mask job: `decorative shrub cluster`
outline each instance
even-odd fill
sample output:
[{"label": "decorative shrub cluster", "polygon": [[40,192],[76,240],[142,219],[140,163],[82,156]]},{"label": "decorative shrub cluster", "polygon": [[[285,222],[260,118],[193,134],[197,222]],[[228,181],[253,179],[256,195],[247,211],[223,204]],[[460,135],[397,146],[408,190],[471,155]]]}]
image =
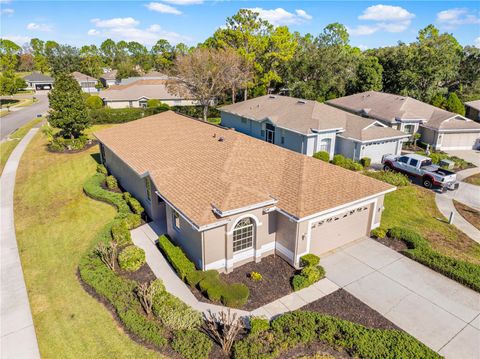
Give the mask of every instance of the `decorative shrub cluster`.
[{"label": "decorative shrub cluster", "polygon": [[154,315],[160,319],[163,325],[164,325],[171,330],[183,330],[194,329],[198,327],[202,324],[202,318],[200,313],[196,311],[173,295],[163,290],[161,290],[159,295],[156,295],[153,301],[153,307],[152,307]]},{"label": "decorative shrub cluster", "polygon": [[114,109],[106,107],[105,108],[95,109],[90,110],[90,118],[92,124],[108,124],[123,123],[132,121],[148,116],[160,113],[169,110],[169,106],[163,103],[161,106],[149,108],[128,108]]},{"label": "decorative shrub cluster", "polygon": [[124,192],[123,195],[125,201],[126,201],[133,213],[137,214],[141,216],[143,214],[144,210],[143,206],[141,205],[139,201],[135,198],[128,192]]},{"label": "decorative shrub cluster", "polygon": [[166,235],[162,235],[158,241],[158,245],[176,271],[180,278],[188,283],[191,287],[197,287],[211,300],[217,302],[221,301],[224,305],[234,307],[240,307],[246,304],[249,294],[249,290],[245,285],[240,283],[228,284],[222,281],[219,276],[219,273],[215,270],[202,271],[196,270],[194,263],[189,260],[181,248],[174,245]]},{"label": "decorative shrub cluster", "polygon": [[361,158],[359,162],[360,162],[361,165],[365,168],[370,166],[371,164],[371,158],[367,157],[362,157],[364,158]]},{"label": "decorative shrub cluster", "polygon": [[118,190],[118,183],[116,179],[113,175],[111,175],[106,177],[106,184],[108,189],[113,190]]},{"label": "decorative shrub cluster", "polygon": [[318,151],[320,152],[316,152],[313,156],[315,158],[321,160],[325,162],[329,162],[330,158],[330,156],[328,152],[324,151]]},{"label": "decorative shrub cluster", "polygon": [[301,257],[300,260],[301,265],[305,267],[299,272],[301,273],[295,275],[292,280],[292,285],[295,292],[299,290],[307,287],[325,277],[325,272],[324,268],[319,265],[320,259],[319,257],[313,254],[308,254]]},{"label": "decorative shrub cluster", "polygon": [[85,101],[88,108],[91,109],[100,109],[102,108],[104,104],[102,99],[97,95],[92,95],[88,97],[87,97]]},{"label": "decorative shrub cluster", "polygon": [[265,318],[252,316],[251,318],[250,316],[250,333],[255,334],[261,333],[266,331],[270,329],[270,322],[269,320]]},{"label": "decorative shrub cluster", "polygon": [[[432,163],[439,165],[442,160],[450,160],[454,162],[455,164],[455,168],[457,168],[461,170],[469,167],[473,166],[473,164],[463,159],[456,156],[451,156],[446,153],[442,152],[439,152],[433,151],[427,156],[432,159]],[[421,155],[426,156],[425,152],[423,151],[417,151],[416,153]]]},{"label": "decorative shrub cluster", "polygon": [[281,357],[282,353],[301,345],[307,345],[318,341],[326,343],[334,347],[342,347],[353,357],[376,359],[414,358],[442,358],[438,354],[408,334],[402,331],[367,328],[358,324],[328,316],[317,312],[297,311],[284,314],[271,321],[271,328],[267,330],[252,332],[245,338],[234,345],[234,359],[247,359],[256,358],[271,359]]},{"label": "decorative shrub cluster", "polygon": [[390,184],[399,187],[411,185],[408,176],[398,172],[390,171],[377,171],[369,170],[362,173],[365,175]]},{"label": "decorative shrub cluster", "polygon": [[256,282],[260,281],[264,278],[263,277],[260,273],[253,271],[252,271],[249,276],[251,280],[255,281]]},{"label": "decorative shrub cluster", "polygon": [[356,162],[351,159],[339,154],[338,154],[333,157],[332,163],[341,167],[354,171],[359,171],[363,170],[363,166],[359,163]]},{"label": "decorative shrub cluster", "polygon": [[387,230],[383,228],[379,227],[377,227],[371,231],[371,236],[377,238],[384,238],[387,234]]},{"label": "decorative shrub cluster", "polygon": [[186,359],[207,359],[212,347],[212,343],[208,336],[201,332],[197,330],[187,330],[185,331],[181,331],[176,333],[174,338],[172,342],[172,348]]},{"label": "decorative shrub cluster", "polygon": [[432,249],[429,243],[417,232],[401,227],[395,227],[388,230],[388,237],[399,239],[406,243],[408,249],[404,251],[404,254],[413,259],[452,279],[469,287],[480,293],[480,266],[444,255]]},{"label": "decorative shrub cluster", "polygon": [[75,151],[83,149],[87,144],[89,140],[88,136],[82,135],[77,138],[64,138],[58,134],[50,137],[48,145],[49,150],[54,152]]},{"label": "decorative shrub cluster", "polygon": [[145,254],[144,250],[134,245],[130,245],[125,247],[122,251],[118,257],[118,262],[121,269],[128,271],[136,271],[146,262]]},{"label": "decorative shrub cluster", "polygon": [[108,173],[107,169],[106,168],[103,164],[98,164],[96,170],[96,172],[102,174],[106,176]]}]

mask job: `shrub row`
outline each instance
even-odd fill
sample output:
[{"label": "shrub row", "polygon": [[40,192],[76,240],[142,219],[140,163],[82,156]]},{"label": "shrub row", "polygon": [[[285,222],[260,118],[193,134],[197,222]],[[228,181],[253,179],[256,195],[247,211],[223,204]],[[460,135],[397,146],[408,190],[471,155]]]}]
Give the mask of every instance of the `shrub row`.
[{"label": "shrub row", "polygon": [[55,134],[50,137],[48,145],[49,150],[55,152],[62,152],[66,150],[70,151],[75,150],[80,150],[84,148],[89,140],[88,136],[82,135],[77,138],[63,138],[60,134]]},{"label": "shrub row", "polygon": [[354,161],[351,159],[339,154],[338,154],[333,157],[332,163],[338,166],[354,171],[359,171],[363,170],[363,166],[359,163]]},{"label": "shrub row", "polygon": [[108,189],[113,190],[118,190],[118,183],[116,179],[113,175],[108,175],[110,176],[107,176],[105,181]]},{"label": "shrub row", "polygon": [[[203,106],[174,106],[170,108],[170,109],[181,114],[183,114],[192,117],[199,118],[203,118]],[[208,116],[210,118],[217,118],[221,117],[220,111],[216,108],[210,106]]]},{"label": "shrub row", "polygon": [[220,279],[219,274],[216,270],[203,271],[197,270],[193,262],[190,261],[181,248],[173,244],[166,235],[162,235],[158,241],[158,245],[176,271],[180,278],[185,281],[192,287],[197,287],[211,300],[217,302],[221,301],[225,306],[238,307],[243,306],[248,301],[249,291],[245,285],[240,283],[228,284],[224,282]]},{"label": "shrub row", "polygon": [[411,185],[410,184],[409,178],[405,175],[401,173],[392,171],[374,171],[368,170],[370,171],[364,171],[363,174],[369,177],[375,178],[375,179],[386,182],[392,185],[399,187]]},{"label": "shrub row", "polygon": [[361,325],[329,316],[317,312],[297,311],[284,314],[272,321],[270,329],[252,332],[244,339],[234,344],[234,359],[243,359],[259,358],[268,359],[280,357],[283,352],[301,345],[306,345],[318,341],[324,342],[334,347],[342,347],[353,357],[374,359],[415,358],[441,358],[438,354],[405,332],[394,330],[377,329],[367,328]]},{"label": "shrub row", "polygon": [[321,279],[325,277],[325,271],[323,267],[319,265],[320,259],[319,257],[313,254],[307,254],[300,258],[301,265],[305,266],[304,267],[299,274],[294,275],[292,281],[292,285],[295,292],[299,290],[307,287],[313,284]]},{"label": "shrub row", "polygon": [[[472,165],[471,163],[463,159],[456,156],[451,156],[446,153],[442,152],[437,152],[433,151],[429,153],[428,157],[430,157],[432,161],[432,163],[439,165],[440,162],[445,159],[453,161],[455,163],[455,167],[459,169],[464,169]],[[424,151],[417,151],[417,155],[418,154],[425,156],[426,155]]]},{"label": "shrub row", "polygon": [[172,348],[186,359],[207,359],[212,347],[212,343],[208,336],[201,332],[197,330],[186,330],[177,332],[172,342]]},{"label": "shrub row", "polygon": [[411,258],[456,281],[469,287],[480,293],[480,266],[444,255],[432,249],[429,243],[421,235],[414,231],[400,227],[395,227],[388,230],[388,236],[403,241],[407,245],[408,249],[404,251],[404,254]]},{"label": "shrub row", "polygon": [[98,109],[92,109],[89,113],[92,124],[112,124],[123,123],[132,121],[148,116],[160,113],[169,110],[169,106],[164,104],[160,106],[154,107],[143,109],[145,108],[130,108],[112,109],[107,107]]},{"label": "shrub row", "polygon": [[130,208],[132,212],[141,216],[143,214],[144,210],[143,206],[141,205],[139,201],[128,192],[124,192],[123,195],[124,200],[126,201]]},{"label": "shrub row", "polygon": [[324,151],[318,151],[320,152],[316,152],[313,156],[315,158],[321,160],[325,162],[329,162],[330,158],[330,154],[328,152]]}]

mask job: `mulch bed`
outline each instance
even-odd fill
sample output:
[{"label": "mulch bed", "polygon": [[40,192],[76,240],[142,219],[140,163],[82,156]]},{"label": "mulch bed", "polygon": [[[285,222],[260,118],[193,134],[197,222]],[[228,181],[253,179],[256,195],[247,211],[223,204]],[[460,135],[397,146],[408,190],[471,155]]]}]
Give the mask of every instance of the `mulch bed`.
[{"label": "mulch bed", "polygon": [[453,204],[456,209],[465,220],[471,224],[480,231],[480,211],[479,211],[468,206],[462,203],[455,200],[453,200]]},{"label": "mulch bed", "polygon": [[363,325],[370,328],[387,329],[392,329],[401,330],[401,329],[364,303],[343,289],[340,289],[301,308],[301,310],[318,312],[333,316]]},{"label": "mulch bed", "polygon": [[118,274],[124,278],[127,279],[136,281],[140,284],[149,283],[153,281],[158,278],[154,275],[154,274],[150,268],[146,263],[141,266],[138,270],[133,272],[127,271],[120,269],[120,268],[117,260],[116,270],[117,274]]},{"label": "mulch bed", "polygon": [[318,341],[317,341],[310,344],[293,348],[283,353],[282,354],[281,358],[310,358],[315,358],[315,355],[321,355],[327,358],[333,357],[334,358],[352,358],[347,352],[341,350],[341,347],[337,350],[326,344]]},{"label": "mulch bed", "polygon": [[74,150],[69,150],[66,148],[62,150],[64,151],[58,151],[50,149],[48,145],[46,145],[47,149],[48,152],[62,154],[73,154],[83,152],[99,144],[98,140],[90,140],[82,149]]},{"label": "mulch bed", "polygon": [[407,245],[402,241],[392,238],[387,237],[383,238],[374,238],[376,241],[398,252],[408,249]]}]

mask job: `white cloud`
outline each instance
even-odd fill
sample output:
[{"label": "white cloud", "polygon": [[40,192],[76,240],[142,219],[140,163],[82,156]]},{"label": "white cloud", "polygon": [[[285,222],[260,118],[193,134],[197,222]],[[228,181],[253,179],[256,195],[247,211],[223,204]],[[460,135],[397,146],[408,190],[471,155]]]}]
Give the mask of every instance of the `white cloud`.
[{"label": "white cloud", "polygon": [[191,5],[202,4],[203,2],[203,0],[163,0],[164,2],[176,5]]},{"label": "white cloud", "polygon": [[410,20],[416,16],[403,8],[398,6],[384,5],[380,4],[378,5],[371,6],[364,10],[364,12],[358,18],[362,20],[387,21],[399,21]]},{"label": "white cloud", "polygon": [[9,8],[5,8],[0,10],[0,14],[10,16],[12,16],[14,12],[14,9]]},{"label": "white cloud", "polygon": [[445,27],[449,28],[453,28],[461,25],[472,24],[480,24],[480,16],[478,16],[474,13],[471,13],[468,9],[464,8],[455,8],[447,10],[441,11],[437,13],[437,19],[436,17],[437,22]]},{"label": "white cloud", "polygon": [[54,29],[53,28],[52,26],[47,24],[43,24],[32,22],[28,24],[26,28],[29,30],[35,31],[50,32]]},{"label": "white cloud", "polygon": [[480,48],[480,37],[477,37],[474,41],[474,45],[475,47]]},{"label": "white cloud", "polygon": [[362,24],[355,27],[347,27],[350,34],[354,36],[361,36],[374,34],[379,31],[383,31],[393,33],[397,33],[402,32],[408,29],[415,14],[411,13],[407,10],[399,6],[383,5],[382,4],[367,7],[357,19],[371,21],[371,24],[367,25]]},{"label": "white cloud", "polygon": [[128,17],[124,18],[114,18],[102,20],[103,19],[95,18],[90,21],[96,26],[102,28],[108,28],[127,27],[131,27],[136,26],[140,23],[138,21],[131,17]]},{"label": "white cloud", "polygon": [[313,17],[304,11],[305,10],[299,9],[295,10],[295,13],[291,13],[282,8],[270,9],[265,9],[257,7],[248,9],[252,11],[257,12],[262,19],[266,20],[275,26],[282,25],[298,24],[304,22],[305,20],[309,20]]},{"label": "white cloud", "polygon": [[91,36],[95,36],[100,35],[100,32],[96,29],[92,29],[88,30],[87,34]]},{"label": "white cloud", "polygon": [[183,13],[182,12],[175,8],[169,5],[164,4],[156,2],[151,2],[145,6],[150,10],[155,11],[160,13],[169,14],[180,15]]},{"label": "white cloud", "polygon": [[0,4],[7,4],[11,3],[11,0],[0,0]]},{"label": "white cloud", "polygon": [[7,39],[14,42],[18,45],[21,46],[26,43],[30,42],[30,40],[31,38],[27,36],[15,35],[6,35],[1,37],[4,39]]}]

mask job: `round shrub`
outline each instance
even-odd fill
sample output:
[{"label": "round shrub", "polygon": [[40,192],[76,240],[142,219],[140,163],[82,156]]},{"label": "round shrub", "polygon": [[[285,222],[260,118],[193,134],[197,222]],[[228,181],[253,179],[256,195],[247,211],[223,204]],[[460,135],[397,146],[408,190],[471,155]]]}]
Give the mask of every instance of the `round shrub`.
[{"label": "round shrub", "polygon": [[384,228],[379,227],[374,229],[371,232],[371,236],[377,238],[384,238],[386,236],[387,232]]},{"label": "round shrub", "polygon": [[260,273],[253,271],[250,274],[250,279],[256,282],[260,281],[264,278],[263,277]]},{"label": "round shrub", "polygon": [[96,172],[105,175],[109,174],[108,173],[106,167],[102,164],[98,164],[97,167]]},{"label": "round shrub", "polygon": [[266,331],[271,328],[270,327],[270,323],[268,319],[260,317],[258,317],[252,316],[254,317],[250,317],[250,333],[255,334],[260,333]]},{"label": "round shrub", "polygon": [[147,107],[150,108],[157,107],[161,105],[162,104],[160,100],[158,99],[150,99],[148,100],[147,101]]},{"label": "round shrub", "polygon": [[316,266],[319,264],[320,260],[321,259],[317,256],[313,254],[309,253],[309,254],[304,255],[300,258],[301,264],[302,267],[309,266]]},{"label": "round shrub", "polygon": [[315,158],[329,163],[330,155],[328,152],[324,151],[318,151],[320,152],[316,152],[313,156]]},{"label": "round shrub", "polygon": [[137,270],[144,264],[146,260],[145,258],[145,254],[144,250],[134,245],[130,245],[123,250],[118,257],[118,260],[120,268],[127,271],[132,271],[132,272]]},{"label": "round shrub", "polygon": [[309,286],[310,285],[308,282],[307,278],[301,275],[295,275],[292,280],[292,286],[295,292],[296,291],[297,291],[304,288]]},{"label": "round shrub", "polygon": [[223,304],[229,307],[241,307],[246,304],[249,296],[249,289],[245,284],[241,283],[233,283],[225,287],[221,296],[221,300]]},{"label": "round shrub", "polygon": [[99,109],[103,107],[103,101],[99,96],[95,95],[90,95],[86,100],[86,104],[88,108],[93,109]]},{"label": "round shrub", "polygon": [[369,167],[371,164],[371,159],[368,157],[364,157],[360,159],[360,164],[364,167]]},{"label": "round shrub", "polygon": [[312,284],[316,282],[321,279],[322,274],[319,268],[320,267],[310,266],[306,266],[308,267],[304,267],[301,271],[301,275],[307,278],[307,281]]},{"label": "round shrub", "polygon": [[126,244],[130,244],[131,242],[131,235],[126,222],[123,220],[116,220],[113,224],[111,228],[111,233],[114,240],[116,242],[121,245]]},{"label": "round shrub", "polygon": [[113,190],[118,189],[118,183],[115,177],[111,175],[106,177],[106,184],[108,189]]}]

